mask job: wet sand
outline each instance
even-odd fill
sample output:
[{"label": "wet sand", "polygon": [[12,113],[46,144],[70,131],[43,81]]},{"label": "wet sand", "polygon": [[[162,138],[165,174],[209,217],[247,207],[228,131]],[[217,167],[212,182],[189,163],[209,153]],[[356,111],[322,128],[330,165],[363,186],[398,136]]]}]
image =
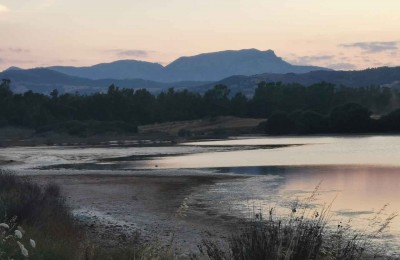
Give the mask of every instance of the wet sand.
[{"label": "wet sand", "polygon": [[[187,176],[133,175],[129,176],[81,175],[61,175],[55,176],[44,175],[40,176],[31,176],[33,180],[42,184],[52,182],[60,185],[62,192],[75,215],[86,227],[91,238],[111,246],[120,244],[128,241],[135,236],[135,232],[139,231],[143,239],[151,241],[157,240],[166,245],[172,243],[176,251],[180,254],[186,255],[190,252],[198,252],[198,246],[203,238],[227,238],[241,220],[225,214],[221,215],[212,208],[217,201],[213,201],[194,194],[203,194],[208,189],[219,182],[229,182],[245,177],[227,176]],[[187,208],[183,205],[187,204]]]}]

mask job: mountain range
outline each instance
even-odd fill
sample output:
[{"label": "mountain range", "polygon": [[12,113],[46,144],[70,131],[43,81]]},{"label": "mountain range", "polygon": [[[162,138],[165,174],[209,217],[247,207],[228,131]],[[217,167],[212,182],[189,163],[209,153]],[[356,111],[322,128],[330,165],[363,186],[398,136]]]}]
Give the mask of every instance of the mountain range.
[{"label": "mountain range", "polygon": [[133,60],[123,60],[110,63],[103,63],[88,67],[72,67],[58,66],[48,67],[48,69],[63,73],[68,75],[92,79],[142,79],[163,82],[196,81],[216,81],[234,75],[246,75],[248,76],[267,72],[272,73],[302,73],[317,70],[328,70],[325,68],[310,66],[300,66],[292,65],[277,56],[272,50],[262,51],[254,49],[246,49],[237,51],[225,51],[201,54],[188,57],[181,57],[164,67],[160,64]]},{"label": "mountain range", "polygon": [[224,84],[231,88],[233,93],[240,91],[251,94],[259,82],[264,81],[268,82],[299,83],[305,85],[309,85],[323,81],[338,85],[343,85],[353,87],[358,87],[374,85],[387,85],[398,86],[400,81],[400,67],[390,68],[386,67],[356,71],[335,71],[324,68],[311,66],[300,66],[292,65],[280,58],[272,50],[262,51],[253,49],[236,51],[226,51],[202,54],[189,57],[181,57],[165,67],[159,64],[140,61],[126,60],[100,64],[88,67],[76,67],[54,66],[45,68],[23,69],[12,67],[0,73],[0,78],[11,79],[13,91],[21,93],[30,90],[42,93],[49,93],[56,88],[62,93],[67,92],[91,93],[104,91],[109,85],[113,84],[125,88],[146,88],[153,92],[158,92],[170,87],[174,87],[178,89],[187,88],[197,91],[202,92],[216,84]]}]

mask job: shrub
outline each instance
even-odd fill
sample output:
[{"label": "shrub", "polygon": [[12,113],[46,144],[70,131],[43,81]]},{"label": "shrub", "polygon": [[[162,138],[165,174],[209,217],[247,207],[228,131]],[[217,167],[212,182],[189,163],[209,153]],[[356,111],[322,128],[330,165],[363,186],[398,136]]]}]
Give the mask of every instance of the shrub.
[{"label": "shrub", "polygon": [[339,106],[333,109],[329,116],[331,131],[339,133],[362,133],[370,131],[371,127],[371,111],[360,105],[355,103],[350,103],[343,105]]},{"label": "shrub", "polygon": [[387,115],[383,116],[379,121],[383,131],[392,132],[399,132],[400,130],[400,109],[399,109],[392,112]]},{"label": "shrub", "polygon": [[265,129],[266,133],[271,134],[279,135],[284,134],[288,134],[293,133],[294,129],[294,124],[292,120],[291,120],[286,112],[274,112],[268,119],[265,125]]},{"label": "shrub", "polygon": [[291,113],[289,117],[293,120],[296,133],[301,134],[312,134],[325,133],[329,131],[329,124],[327,119],[322,115],[318,113],[311,111],[296,111],[292,113]]}]

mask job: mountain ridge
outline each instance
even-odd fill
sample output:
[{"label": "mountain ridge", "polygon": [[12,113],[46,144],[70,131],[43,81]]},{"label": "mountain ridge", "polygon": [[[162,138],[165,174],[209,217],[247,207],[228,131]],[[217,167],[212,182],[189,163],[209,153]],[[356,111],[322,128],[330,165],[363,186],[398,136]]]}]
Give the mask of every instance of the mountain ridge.
[{"label": "mountain ridge", "polygon": [[284,84],[300,84],[306,86],[308,86],[322,82],[327,82],[337,86],[356,87],[383,86],[398,88],[400,88],[400,66],[395,67],[386,67],[370,68],[363,70],[341,71],[325,71],[321,70],[298,74],[294,73],[279,74],[275,73],[266,73],[249,76],[234,76],[228,77],[222,80],[201,86],[195,87],[198,91],[203,91],[210,88],[216,84],[220,84],[228,86],[232,92],[244,92],[248,94],[254,91],[258,83],[263,82],[280,82]]},{"label": "mountain ridge", "polygon": [[293,65],[285,61],[271,50],[262,51],[255,49],[243,49],[241,50],[228,50],[216,52],[204,53],[191,56],[184,56],[177,59],[165,66],[157,63],[135,60],[123,60],[80,67],[68,66],[51,66],[45,68],[72,76],[93,79],[93,80],[110,78],[119,79],[141,79],[162,82],[193,81],[217,81],[233,75],[242,75],[249,76],[262,73],[303,73],[316,70],[331,70],[323,67]]}]

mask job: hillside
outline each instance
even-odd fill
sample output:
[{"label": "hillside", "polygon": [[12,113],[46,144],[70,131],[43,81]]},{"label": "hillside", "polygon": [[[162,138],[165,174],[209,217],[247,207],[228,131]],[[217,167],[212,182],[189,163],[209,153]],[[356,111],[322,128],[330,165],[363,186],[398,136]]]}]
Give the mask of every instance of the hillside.
[{"label": "hillside", "polygon": [[58,66],[47,67],[51,70],[60,72],[68,75],[92,79],[103,79],[107,78],[120,79],[150,79],[155,80],[160,78],[163,72],[164,67],[157,63],[153,63],[141,61],[131,60],[122,60],[109,63],[104,63],[86,67]]},{"label": "hillside", "polygon": [[398,87],[400,84],[400,67],[382,67],[357,71],[314,71],[306,73],[296,74],[295,73],[279,74],[267,73],[250,76],[232,76],[211,84],[207,84],[203,86],[197,87],[195,89],[200,92],[210,88],[216,84],[222,84],[227,86],[234,92],[241,91],[247,93],[252,93],[257,86],[257,84],[263,81],[268,82],[281,82],[285,84],[292,83],[297,83],[307,86],[321,82],[328,82],[338,86],[342,85],[350,87],[356,87],[379,86],[386,85],[394,87]]}]

